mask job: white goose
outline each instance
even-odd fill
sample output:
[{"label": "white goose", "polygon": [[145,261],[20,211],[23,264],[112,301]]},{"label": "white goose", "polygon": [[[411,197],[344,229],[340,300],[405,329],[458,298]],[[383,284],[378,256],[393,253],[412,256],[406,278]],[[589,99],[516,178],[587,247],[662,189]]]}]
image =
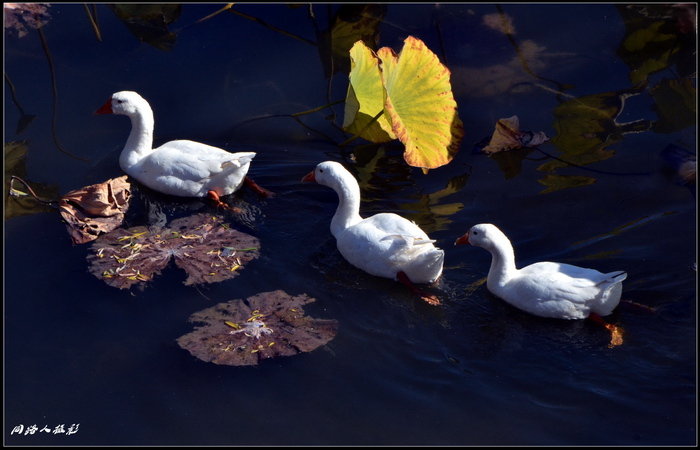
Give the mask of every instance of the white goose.
[{"label": "white goose", "polygon": [[129,175],[150,188],[169,195],[185,197],[210,197],[221,204],[218,197],[230,194],[237,190],[244,182],[262,195],[269,195],[269,191],[262,189],[246,176],[251,161],[257,153],[251,152],[231,153],[219,148],[188,140],[176,140],[168,142],[155,149],[152,148],[153,141],[154,119],[153,112],[147,101],[137,93],[132,91],[122,91],[113,94],[96,113],[125,115],[130,118],[132,127],[125,146],[120,155],[119,162],[122,169]]},{"label": "white goose", "polygon": [[622,289],[622,282],[628,275],[623,271],[617,271],[604,274],[596,270],[555,262],[538,262],[520,269],[516,269],[514,252],[511,242],[502,231],[492,224],[478,224],[456,240],[455,245],[469,244],[483,248],[491,253],[492,258],[487,280],[487,287],[490,292],[517,308],[537,316],[564,319],[579,319],[590,318],[604,325],[613,332],[613,345],[619,345],[621,341],[621,330],[613,325],[604,323],[600,317],[608,315],[619,305]]},{"label": "white goose", "polygon": [[302,182],[315,182],[330,187],[338,194],[339,204],[331,222],[331,232],[336,239],[337,247],[342,256],[352,265],[373,275],[397,280],[406,285],[428,303],[436,305],[441,303],[437,297],[419,290],[413,283],[432,283],[441,275],[443,267],[444,252],[433,245],[434,241],[413,222],[393,213],[380,213],[364,219],[360,215],[360,190],[357,181],[341,164],[331,161],[326,161],[317,165],[316,169],[303,177]]}]

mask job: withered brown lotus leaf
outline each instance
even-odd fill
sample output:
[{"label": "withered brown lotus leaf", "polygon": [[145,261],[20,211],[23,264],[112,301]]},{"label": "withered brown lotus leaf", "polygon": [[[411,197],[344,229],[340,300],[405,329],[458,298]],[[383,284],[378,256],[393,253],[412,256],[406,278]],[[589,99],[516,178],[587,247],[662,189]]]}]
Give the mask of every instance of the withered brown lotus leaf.
[{"label": "withered brown lotus leaf", "polygon": [[236,277],[245,264],[259,256],[260,243],[255,237],[230,228],[221,217],[204,214],[198,214],[174,220],[166,227],[157,227],[149,228],[141,226],[127,229],[120,228],[102,236],[94,243],[87,258],[90,265],[90,272],[111,286],[123,289],[128,288],[137,283],[149,281],[166,267],[172,258],[177,266],[187,273],[186,285],[218,282]]},{"label": "withered brown lotus leaf", "polygon": [[337,332],[338,323],[334,320],[312,318],[305,316],[302,306],[316,300],[305,294],[293,296],[279,290],[254,295],[245,300],[238,299],[219,304],[193,314],[188,320],[199,325],[191,332],[177,339],[178,345],[199,359],[221,365],[230,365],[234,366],[255,365],[261,360],[281,356],[289,356],[304,352],[309,352],[327,343],[334,338]]}]

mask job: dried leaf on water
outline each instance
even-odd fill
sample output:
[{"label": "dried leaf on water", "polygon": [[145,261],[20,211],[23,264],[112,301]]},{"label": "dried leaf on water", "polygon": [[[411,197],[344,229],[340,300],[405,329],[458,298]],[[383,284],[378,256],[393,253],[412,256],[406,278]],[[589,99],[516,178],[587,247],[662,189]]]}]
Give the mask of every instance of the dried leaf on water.
[{"label": "dried leaf on water", "polygon": [[128,207],[131,195],[130,184],[127,180],[128,176],[124,175],[120,177],[72,191],[63,196],[59,202],[60,213],[65,222],[74,244],[81,244],[97,239],[101,234],[109,232],[121,225]]},{"label": "dried leaf on water", "polygon": [[184,283],[186,285],[218,282],[235,277],[245,264],[259,256],[260,243],[257,238],[230,228],[221,217],[204,214],[197,214],[192,216],[173,220],[168,227],[154,227],[150,229],[142,226],[126,229],[120,228],[102,236],[93,244],[88,258],[90,272],[111,286],[123,289],[128,288],[135,284],[149,281],[166,267],[172,258],[177,266],[186,271],[188,276]]},{"label": "dried leaf on water", "polygon": [[336,336],[338,324],[336,320],[318,319],[305,316],[301,306],[316,300],[305,294],[292,296],[281,290],[257,294],[245,300],[238,299],[219,304],[193,314],[188,321],[201,324],[191,332],[177,339],[179,346],[201,360],[217,364],[234,366],[255,365],[261,360],[281,356],[290,356],[304,352],[309,352],[327,343]]},{"label": "dried leaf on water", "polygon": [[3,3],[4,19],[4,29],[14,31],[20,39],[28,34],[28,29],[37,29],[47,24],[51,16],[50,15],[47,8],[51,6],[49,3]]},{"label": "dried leaf on water", "polygon": [[506,118],[499,119],[489,144],[481,150],[488,154],[528,147],[535,147],[549,140],[544,132],[539,132],[521,131],[519,127],[519,119],[517,115]]}]

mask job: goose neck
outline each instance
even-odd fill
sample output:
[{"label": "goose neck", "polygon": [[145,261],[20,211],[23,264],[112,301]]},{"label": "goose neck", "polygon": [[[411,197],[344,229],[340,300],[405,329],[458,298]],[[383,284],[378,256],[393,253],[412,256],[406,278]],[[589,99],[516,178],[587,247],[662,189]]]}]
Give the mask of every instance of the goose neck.
[{"label": "goose neck", "polygon": [[131,121],[131,130],[124,148],[120,156],[120,166],[126,171],[135,165],[145,156],[152,151],[154,122],[153,114],[151,108],[147,106],[139,109],[133,114],[128,116]]},{"label": "goose neck", "polygon": [[490,289],[497,289],[504,286],[515,274],[517,270],[515,264],[514,250],[509,240],[504,236],[489,249],[492,256],[491,264],[487,280],[487,284]]},{"label": "goose neck", "polygon": [[338,183],[333,187],[339,198],[339,203],[335,213],[331,222],[331,233],[337,237],[339,233],[362,220],[362,218],[359,213],[360,203],[360,190],[357,181],[350,175],[343,174]]}]

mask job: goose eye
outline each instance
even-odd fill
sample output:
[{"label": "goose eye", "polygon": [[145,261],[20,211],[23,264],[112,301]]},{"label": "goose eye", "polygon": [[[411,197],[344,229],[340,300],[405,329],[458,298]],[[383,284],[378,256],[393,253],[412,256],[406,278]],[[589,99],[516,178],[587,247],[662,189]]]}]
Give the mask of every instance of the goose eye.
[{"label": "goose eye", "polygon": [[322,173],[325,171],[323,169],[319,169],[319,172]]},{"label": "goose eye", "polygon": [[478,235],[478,231],[473,231],[472,234],[474,235]]},{"label": "goose eye", "polygon": [[117,100],[118,105],[119,104],[122,104],[123,102],[123,100]]}]

